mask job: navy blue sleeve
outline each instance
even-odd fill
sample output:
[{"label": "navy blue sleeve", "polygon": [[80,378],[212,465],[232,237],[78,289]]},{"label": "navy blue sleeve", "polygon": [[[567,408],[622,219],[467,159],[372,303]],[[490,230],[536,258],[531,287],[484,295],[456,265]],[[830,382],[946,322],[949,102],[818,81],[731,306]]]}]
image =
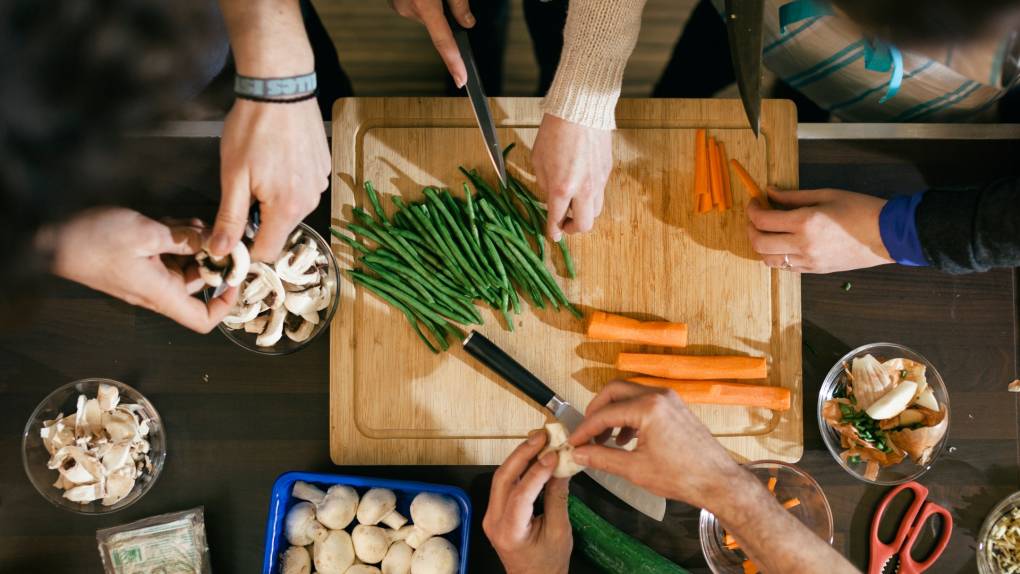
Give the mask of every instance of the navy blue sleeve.
[{"label": "navy blue sleeve", "polygon": [[881,211],[879,219],[879,227],[882,240],[892,259],[900,264],[910,266],[928,266],[930,262],[923,251],[916,224],[916,211],[926,192],[922,192],[912,195],[904,195],[896,196],[888,201]]}]

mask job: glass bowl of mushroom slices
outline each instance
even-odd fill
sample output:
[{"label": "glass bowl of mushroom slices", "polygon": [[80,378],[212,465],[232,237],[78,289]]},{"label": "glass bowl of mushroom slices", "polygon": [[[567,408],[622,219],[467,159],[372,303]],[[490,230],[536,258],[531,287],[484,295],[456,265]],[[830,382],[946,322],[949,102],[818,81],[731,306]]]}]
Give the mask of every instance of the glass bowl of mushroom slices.
[{"label": "glass bowl of mushroom slices", "polygon": [[25,471],[31,483],[44,498],[56,506],[77,513],[95,515],[115,512],[133,504],[150,490],[161,473],[166,457],[165,429],[157,411],[143,395],[128,385],[110,379],[90,378],[69,383],[56,389],[36,407],[25,426],[22,442],[22,457]]},{"label": "glass bowl of mushroom slices", "polygon": [[873,343],[850,351],[832,367],[821,386],[817,407],[818,424],[824,441],[831,454],[848,473],[865,482],[882,485],[894,485],[917,479],[926,472],[942,453],[947,441],[950,418],[948,390],[940,374],[927,359],[907,347],[892,343]]},{"label": "glass bowl of mushroom slices", "polygon": [[[328,242],[308,225],[301,223],[290,236],[283,253],[275,262],[251,262],[247,275],[239,286],[238,302],[219,326],[219,330],[230,340],[247,350],[264,355],[285,355],[302,349],[325,331],[337,308],[339,300],[339,268]],[[205,294],[208,298],[213,291],[206,288]]]}]

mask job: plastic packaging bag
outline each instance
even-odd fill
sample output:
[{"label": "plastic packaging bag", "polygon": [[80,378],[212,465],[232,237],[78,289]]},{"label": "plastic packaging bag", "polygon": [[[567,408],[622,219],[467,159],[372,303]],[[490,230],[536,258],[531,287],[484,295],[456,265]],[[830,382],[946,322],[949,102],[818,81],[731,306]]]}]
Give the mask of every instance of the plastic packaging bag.
[{"label": "plastic packaging bag", "polygon": [[203,507],[151,517],[128,524],[97,531],[98,545],[105,572],[111,574],[211,574],[208,546],[206,540]]}]

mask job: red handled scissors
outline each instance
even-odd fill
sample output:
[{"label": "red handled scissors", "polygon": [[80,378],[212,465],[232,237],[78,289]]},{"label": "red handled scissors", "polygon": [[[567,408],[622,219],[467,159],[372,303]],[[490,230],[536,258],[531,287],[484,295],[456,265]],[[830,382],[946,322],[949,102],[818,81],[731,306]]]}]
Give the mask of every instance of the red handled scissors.
[{"label": "red handled scissors", "polygon": [[[949,542],[952,531],[953,520],[951,514],[944,507],[926,500],[929,490],[917,482],[908,482],[894,488],[888,492],[879,505],[872,520],[868,574],[882,574],[884,568],[895,555],[898,559],[897,574],[918,574],[930,568],[941,555]],[[907,511],[900,524],[893,540],[889,543],[882,542],[879,537],[879,528],[890,502],[900,493],[908,489],[913,492],[913,498]],[[912,558],[911,551],[929,519],[936,515],[940,516],[942,524],[941,532],[934,548],[926,559],[919,563]]]}]

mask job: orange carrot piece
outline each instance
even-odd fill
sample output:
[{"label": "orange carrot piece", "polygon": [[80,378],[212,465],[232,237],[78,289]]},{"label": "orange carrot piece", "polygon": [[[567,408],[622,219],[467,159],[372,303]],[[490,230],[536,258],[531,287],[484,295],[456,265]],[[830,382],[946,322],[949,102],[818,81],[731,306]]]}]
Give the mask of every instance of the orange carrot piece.
[{"label": "orange carrot piece", "polygon": [[763,379],[767,377],[767,365],[764,357],[737,356],[706,356],[621,353],[617,356],[616,366],[618,370],[673,379],[700,380],[729,379]]},{"label": "orange carrot piece", "polygon": [[747,559],[742,562],[743,574],[759,574],[759,569],[755,566],[751,560]]},{"label": "orange carrot piece", "polygon": [[769,207],[769,202],[766,194],[761,189],[740,162],[733,158],[730,163],[740,180],[750,196],[755,199],[759,199],[765,207]]},{"label": "orange carrot piece", "polygon": [[729,165],[723,142],[719,141],[717,143],[723,192],[722,193],[725,209],[729,210],[732,206],[733,202],[732,194],[730,173],[728,169]]},{"label": "orange carrot piece", "polygon": [[782,503],[783,508],[788,510],[800,505],[801,501],[796,497],[786,501]]},{"label": "orange carrot piece", "polygon": [[724,545],[730,546],[729,545],[737,544],[736,540],[730,533],[726,532],[724,532],[724,537],[723,539]]},{"label": "orange carrot piece", "polygon": [[703,194],[698,196],[698,204],[697,213],[704,213],[710,211],[712,207],[711,198],[710,194]]},{"label": "orange carrot piece", "polygon": [[768,481],[768,485],[767,485],[769,492],[773,493],[774,495],[775,491],[775,490],[778,480],[776,477],[770,477]]},{"label": "orange carrot piece", "polygon": [[709,151],[709,171],[711,178],[711,183],[712,205],[720,211],[724,209],[722,167],[719,161],[719,152],[717,143],[714,137],[710,137],[708,141]]},{"label": "orange carrot piece", "polygon": [[694,189],[696,198],[705,195],[710,195],[709,180],[708,154],[707,145],[707,138],[705,129],[697,129],[695,133],[695,174]]},{"label": "orange carrot piece", "polygon": [[[638,376],[626,380],[648,386],[671,389],[688,404],[705,404],[730,405],[765,408],[776,411],[785,411],[791,409],[792,395],[788,388],[755,384],[692,380],[679,380],[663,378]],[[775,487],[770,484],[770,491]]]},{"label": "orange carrot piece", "polygon": [[687,343],[687,324],[662,321],[642,321],[601,311],[596,311],[591,314],[588,324],[586,333],[589,338],[608,341],[628,342],[671,347],[685,347]]}]

